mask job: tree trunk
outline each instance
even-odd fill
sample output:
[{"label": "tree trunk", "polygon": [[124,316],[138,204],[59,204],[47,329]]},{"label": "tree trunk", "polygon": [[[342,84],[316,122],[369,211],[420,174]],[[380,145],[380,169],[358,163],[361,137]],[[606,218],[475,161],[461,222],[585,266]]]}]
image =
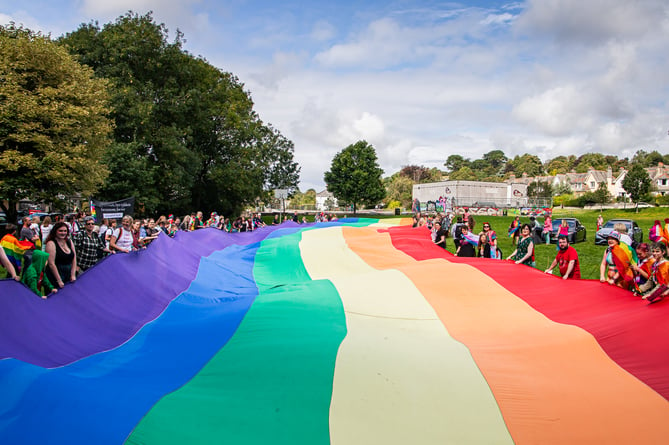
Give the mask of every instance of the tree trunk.
[{"label": "tree trunk", "polygon": [[0,201],[0,208],[6,215],[8,223],[17,224],[18,212],[16,209],[18,203],[12,200],[7,200],[8,204],[6,207],[2,201]]}]

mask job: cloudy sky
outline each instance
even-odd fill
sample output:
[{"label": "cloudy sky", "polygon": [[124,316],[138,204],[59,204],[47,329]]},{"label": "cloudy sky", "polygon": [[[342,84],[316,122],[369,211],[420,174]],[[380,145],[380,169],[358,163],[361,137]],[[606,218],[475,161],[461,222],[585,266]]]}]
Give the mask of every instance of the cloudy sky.
[{"label": "cloudy sky", "polygon": [[156,21],[165,23],[173,35],[178,28],[186,35],[186,50],[239,77],[251,94],[258,114],[295,143],[296,159],[302,168],[300,189],[324,189],[323,175],[336,152],[363,138],[376,147],[381,166],[388,176],[409,163],[441,168],[449,154],[459,154],[475,160],[490,150],[501,149],[509,156],[530,152],[545,160],[560,155],[594,152],[631,157],[639,148],[669,153],[669,4],[664,0],[531,0],[516,2],[474,0],[461,2],[392,0],[322,2],[290,0],[181,0],[25,0],[21,2],[0,0],[0,23],[17,22],[58,37],[90,21],[106,23],[129,10],[143,14],[151,10]]}]

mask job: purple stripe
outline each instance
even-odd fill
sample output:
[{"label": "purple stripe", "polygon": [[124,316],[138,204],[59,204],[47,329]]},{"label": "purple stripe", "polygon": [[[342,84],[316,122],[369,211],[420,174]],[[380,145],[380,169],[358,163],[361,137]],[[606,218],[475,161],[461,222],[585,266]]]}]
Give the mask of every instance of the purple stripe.
[{"label": "purple stripe", "polygon": [[84,274],[73,284],[69,285],[47,300],[42,300],[21,284],[9,280],[0,282],[0,359],[11,357],[43,367],[61,366],[99,352],[114,348],[128,340],[146,323],[156,318],[172,300],[187,288],[195,277],[201,258],[233,244],[246,245],[260,241],[280,226],[276,226],[245,233],[229,234],[211,228],[190,233],[178,233],[174,239],[161,236],[145,251],[111,256]]}]

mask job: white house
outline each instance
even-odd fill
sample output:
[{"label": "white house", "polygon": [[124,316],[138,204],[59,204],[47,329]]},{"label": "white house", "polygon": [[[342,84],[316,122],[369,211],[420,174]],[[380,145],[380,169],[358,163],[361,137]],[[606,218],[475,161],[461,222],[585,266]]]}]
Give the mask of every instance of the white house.
[{"label": "white house", "polygon": [[331,210],[334,208],[338,207],[337,197],[336,199],[332,193],[331,193],[326,189],[316,194],[316,207],[317,211],[322,211],[320,212]]},{"label": "white house", "polygon": [[656,189],[656,193],[660,195],[664,195],[669,194],[669,166],[666,166],[661,162],[655,167],[646,168],[646,169]]}]

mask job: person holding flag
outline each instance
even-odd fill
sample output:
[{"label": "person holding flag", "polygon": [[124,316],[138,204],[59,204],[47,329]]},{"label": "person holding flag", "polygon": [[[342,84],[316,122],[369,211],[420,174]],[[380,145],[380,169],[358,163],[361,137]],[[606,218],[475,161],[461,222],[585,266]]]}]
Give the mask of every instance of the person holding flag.
[{"label": "person holding flag", "polygon": [[483,230],[480,235],[483,234],[486,236],[488,244],[490,245],[490,258],[498,258],[497,251],[498,247],[497,240],[497,236],[496,231],[492,230],[491,226],[489,222],[483,222]]},{"label": "person holding flag", "polygon": [[9,278],[19,281],[20,277],[16,273],[16,271],[12,263],[5,252],[4,248],[0,248],[0,264],[7,270],[7,274]]},{"label": "person holding flag", "polygon": [[630,247],[625,243],[620,243],[620,234],[615,230],[609,233],[607,240],[609,246],[604,253],[600,267],[600,282],[606,282],[612,285],[627,289],[633,284],[634,278],[634,270],[632,265],[636,263],[633,257]]},{"label": "person holding flag", "polygon": [[508,230],[508,236],[513,239],[512,240],[512,244],[516,245],[519,237],[520,221],[520,216],[516,216],[512,222],[511,223]]},{"label": "person holding flag", "polygon": [[20,241],[16,238],[17,226],[13,224],[9,223],[6,227],[7,232],[4,237],[0,241],[0,245],[14,269],[15,273],[17,276],[21,274],[22,263],[25,252],[29,251],[35,248],[35,245],[29,241]]},{"label": "person holding flag", "polygon": [[463,257],[475,257],[475,249],[478,244],[478,237],[470,232],[469,231],[469,227],[464,223],[461,228],[460,238],[455,241],[458,246],[456,252],[456,256]]}]

